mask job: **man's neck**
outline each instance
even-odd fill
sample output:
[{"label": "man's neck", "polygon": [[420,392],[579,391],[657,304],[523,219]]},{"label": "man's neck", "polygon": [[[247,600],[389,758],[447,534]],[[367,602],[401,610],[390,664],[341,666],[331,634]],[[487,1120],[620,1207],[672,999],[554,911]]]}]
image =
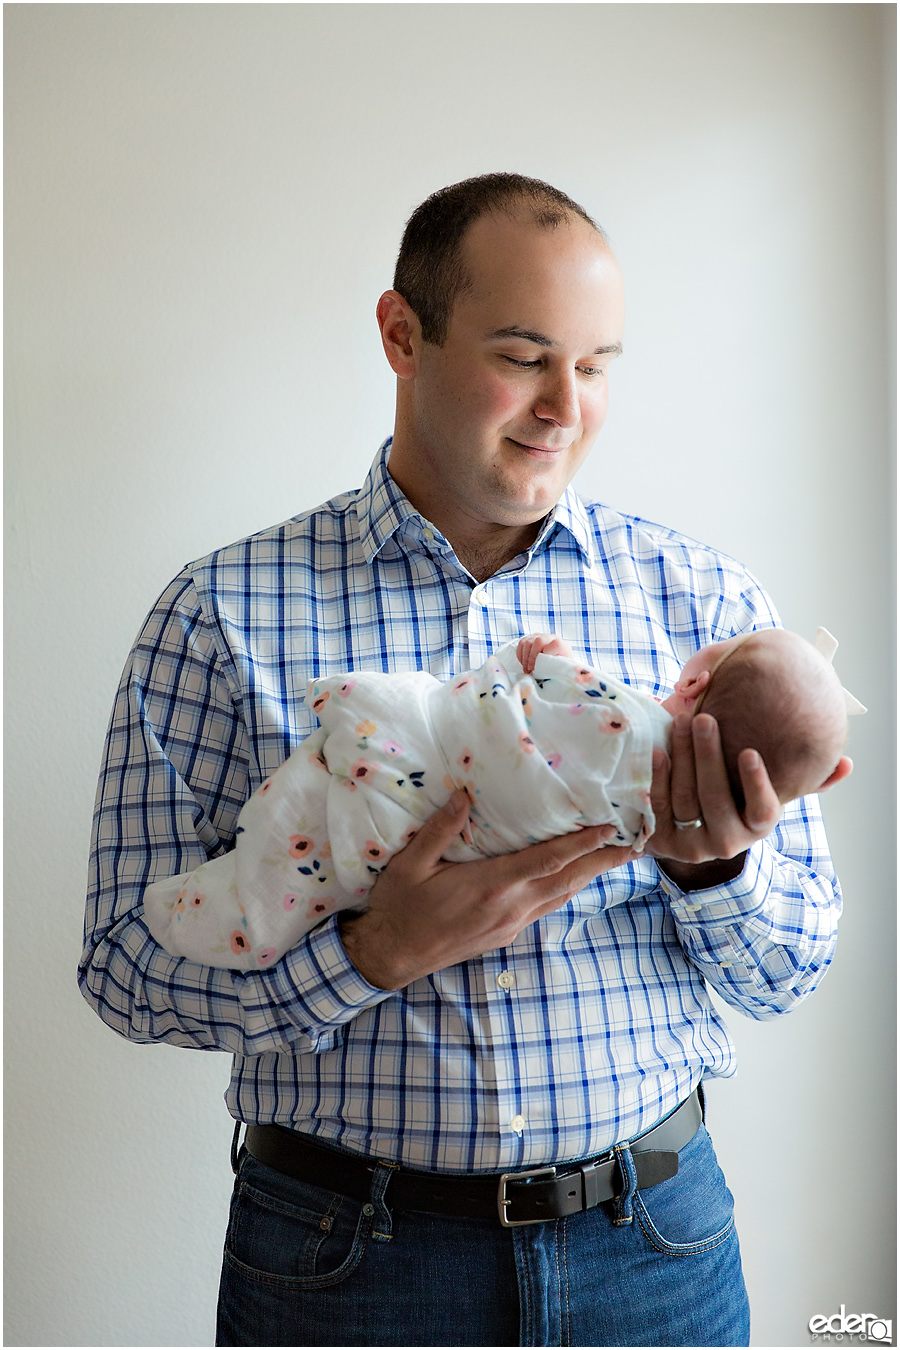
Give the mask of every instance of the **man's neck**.
[{"label": "man's neck", "polygon": [[504,525],[480,519],[475,515],[447,509],[447,504],[432,492],[417,489],[397,467],[396,458],[393,454],[388,464],[388,472],[418,512],[441,532],[451,545],[458,559],[477,581],[487,580],[511,560],[528,549],[535,541],[546,517],[520,525]]},{"label": "man's neck", "polygon": [[538,522],[519,530],[504,530],[486,537],[464,539],[448,537],[458,559],[479,583],[494,575],[511,560],[527,550],[535,540],[543,522]]}]

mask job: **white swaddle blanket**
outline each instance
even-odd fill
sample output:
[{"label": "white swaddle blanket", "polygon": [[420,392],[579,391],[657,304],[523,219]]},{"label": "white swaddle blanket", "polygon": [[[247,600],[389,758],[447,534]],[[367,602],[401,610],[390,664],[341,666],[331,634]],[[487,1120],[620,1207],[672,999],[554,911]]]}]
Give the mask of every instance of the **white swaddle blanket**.
[{"label": "white swaddle blanket", "polygon": [[665,749],[672,718],[654,699],[567,658],[540,654],[533,675],[524,675],[513,642],[479,667],[442,684],[428,673],[357,673],[320,679],[309,686],[308,699],[322,724],[253,795],[240,812],[235,850],[188,873],[151,884],[144,896],[145,918],[152,935],[169,953],[214,966],[248,970],[268,967],[333,910],[364,907],[367,893],[393,854],[406,845],[419,826],[460,787],[471,801],[469,828],[444,855],[451,862],[515,852],[531,844],[597,824],[615,823],[617,834],[609,843],[642,845],[655,828],[649,793],[654,745]]}]

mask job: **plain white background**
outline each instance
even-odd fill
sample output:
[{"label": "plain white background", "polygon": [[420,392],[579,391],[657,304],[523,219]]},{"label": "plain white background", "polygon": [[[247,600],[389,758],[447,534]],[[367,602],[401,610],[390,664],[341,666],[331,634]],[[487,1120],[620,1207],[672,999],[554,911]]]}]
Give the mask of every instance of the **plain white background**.
[{"label": "plain white background", "polygon": [[230,1187],[225,1057],[121,1042],[91,1014],[75,988],[90,815],[104,729],[119,672],[146,609],[183,562],[358,484],[392,419],[393,389],[372,318],[409,211],[433,189],[474,173],[510,168],[550,179],[583,203],[608,229],[624,268],[630,309],[607,429],[578,482],[582,491],[705,539],[746,562],[774,595],[787,625],[811,636],[820,623],[839,636],[838,673],[871,710],[851,730],[855,775],[823,802],[847,902],[837,960],[820,990],[789,1018],[759,1025],[728,1014],[741,1056],[737,1078],[710,1085],[710,1125],[736,1200],[757,1345],[809,1345],[808,1318],[839,1310],[893,1316],[893,1004],[895,863],[892,756],[892,407],[893,5],[341,5],[47,5],[6,5],[7,325],[6,1345],[212,1345],[217,1274]]}]

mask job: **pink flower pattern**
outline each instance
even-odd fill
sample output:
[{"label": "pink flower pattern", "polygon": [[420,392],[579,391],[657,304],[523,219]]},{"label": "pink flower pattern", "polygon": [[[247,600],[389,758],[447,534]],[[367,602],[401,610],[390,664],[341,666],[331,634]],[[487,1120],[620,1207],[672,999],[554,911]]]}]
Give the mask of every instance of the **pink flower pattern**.
[{"label": "pink flower pattern", "polygon": [[[308,921],[316,922],[333,912],[338,903],[331,895],[287,893],[283,899],[283,909],[289,912],[304,904]],[[479,814],[475,806],[478,790],[467,775],[474,772],[474,752],[466,745],[455,761],[462,772],[458,777],[446,775],[444,782],[448,789],[463,788],[469,798],[473,822]],[[314,838],[301,834],[289,836],[288,853],[293,859],[310,859],[309,865],[300,869],[312,879],[327,880],[318,861],[311,861],[317,847]],[[598,730],[605,735],[622,733],[629,728],[629,719],[616,705],[592,708],[598,714]],[[360,783],[371,783],[384,765],[360,757],[351,766],[343,784],[349,791],[355,791]],[[375,839],[367,839],[361,851],[362,859],[371,864],[380,863],[390,855],[390,849]],[[227,940],[235,956],[245,957],[253,953],[248,933],[241,926],[230,934]],[[206,901],[205,895],[185,889],[179,895],[173,908],[179,918],[187,906],[198,910]],[[533,714],[532,702],[538,692],[520,687],[517,691],[529,730]],[[266,967],[277,958],[278,948],[270,945],[254,953],[257,967]],[[450,693],[457,695],[476,684],[475,675],[468,672],[450,685]],[[381,742],[381,753],[390,759],[405,755],[404,747],[394,739]],[[518,734],[518,747],[525,755],[533,755],[538,747],[527,729]],[[575,683],[585,686],[596,682],[596,673],[584,666],[573,671]],[[555,773],[563,763],[563,754],[542,749],[540,756]],[[358,736],[371,737],[377,732],[376,724],[366,719],[356,725]],[[328,765],[321,750],[308,756],[308,763],[328,772]],[[337,691],[340,697],[348,698],[358,682],[356,678],[345,680]],[[419,826],[412,826],[393,847],[405,847],[415,836]],[[591,703],[587,698],[585,703],[567,704],[569,714],[579,717]],[[313,711],[319,712],[330,697],[327,691],[317,695],[312,704]],[[273,776],[264,781],[257,790],[259,796],[267,794],[275,784]],[[321,859],[332,858],[331,846],[326,842],[317,853]],[[643,842],[649,837],[650,831],[644,819],[638,841]],[[368,886],[359,886],[354,894],[361,899],[368,893]],[[639,794],[643,805],[650,807],[649,791]],[[471,843],[472,833],[466,827],[462,836]],[[367,750],[364,740],[358,749]],[[393,777],[390,771],[383,781]],[[315,878],[311,868],[320,874]]]},{"label": "pink flower pattern", "polygon": [[370,782],[378,771],[378,765],[369,762],[361,758],[354,762],[349,771],[349,778],[356,783],[365,782]]}]

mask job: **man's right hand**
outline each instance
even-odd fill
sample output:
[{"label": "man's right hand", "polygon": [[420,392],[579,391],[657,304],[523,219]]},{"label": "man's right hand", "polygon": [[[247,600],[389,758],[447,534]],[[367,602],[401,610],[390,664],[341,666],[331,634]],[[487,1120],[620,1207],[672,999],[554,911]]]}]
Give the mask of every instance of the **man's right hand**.
[{"label": "man's right hand", "polygon": [[345,950],[362,976],[377,988],[396,990],[428,974],[509,944],[523,928],[564,904],[598,875],[638,857],[630,847],[601,846],[616,831],[613,825],[592,827],[531,846],[517,853],[464,863],[447,863],[441,856],[467,824],[469,803],[465,793],[457,790],[446,804],[424,823],[408,846],[394,856],[370,892],[370,909],[363,914],[342,916],[339,927]]}]

